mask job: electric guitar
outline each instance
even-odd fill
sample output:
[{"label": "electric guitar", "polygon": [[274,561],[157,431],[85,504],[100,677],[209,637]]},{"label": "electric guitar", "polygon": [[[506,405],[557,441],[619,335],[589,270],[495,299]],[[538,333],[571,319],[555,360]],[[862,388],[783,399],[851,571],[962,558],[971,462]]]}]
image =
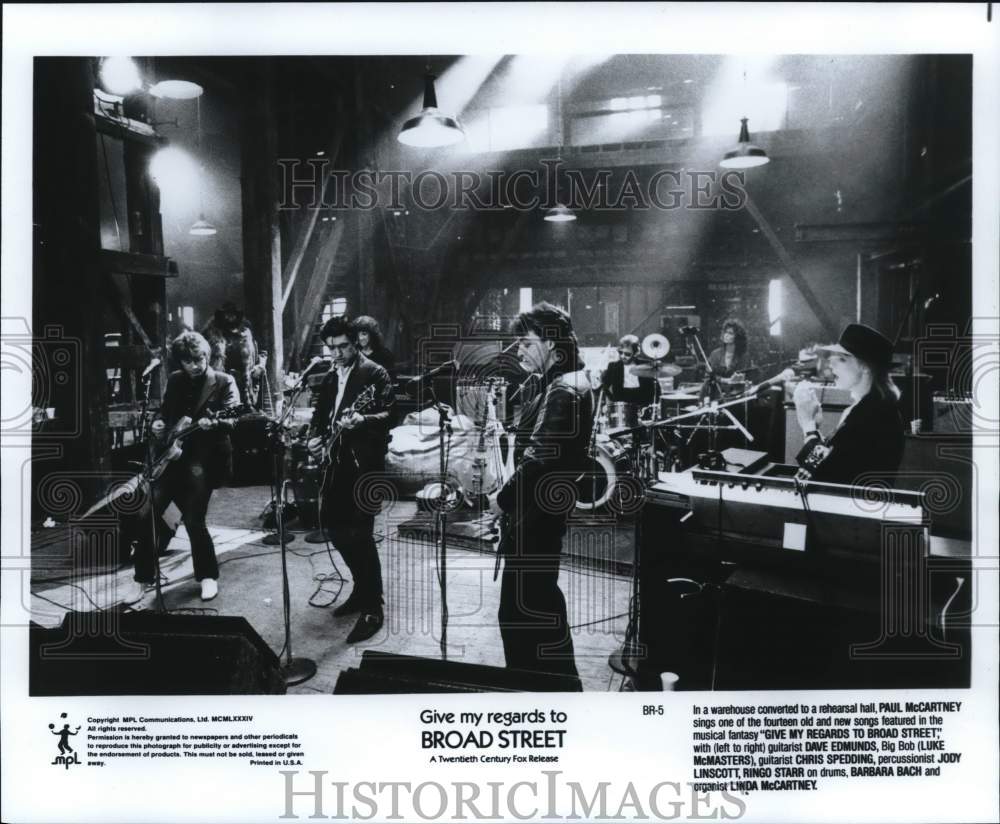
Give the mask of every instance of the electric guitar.
[{"label": "electric guitar", "polygon": [[[146,479],[152,482],[159,480],[171,463],[179,458],[183,454],[182,443],[187,437],[200,429],[197,423],[192,421],[191,417],[185,416],[179,420],[168,434],[158,455],[153,461],[150,467],[145,473]],[[207,412],[202,416],[213,420],[222,420],[238,418],[245,414],[247,410],[246,406],[241,405],[224,409],[216,413]]]},{"label": "electric guitar", "polygon": [[355,400],[345,409],[340,410],[336,420],[331,421],[330,429],[323,441],[321,463],[325,465],[336,464],[339,460],[339,448],[345,429],[341,421],[356,413],[360,413],[375,403],[375,386],[369,386],[362,390]]}]

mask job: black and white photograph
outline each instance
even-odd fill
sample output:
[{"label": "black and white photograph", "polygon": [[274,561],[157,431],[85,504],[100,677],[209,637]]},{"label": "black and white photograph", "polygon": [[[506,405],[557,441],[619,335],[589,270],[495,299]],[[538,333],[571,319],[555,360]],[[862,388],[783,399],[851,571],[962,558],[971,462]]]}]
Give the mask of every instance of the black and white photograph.
[{"label": "black and white photograph", "polygon": [[[265,741],[324,734],[341,759],[374,757],[300,714],[305,700],[386,741],[407,730],[392,759],[485,765],[491,757],[573,764],[585,717],[607,711],[642,729],[643,753],[657,715],[681,782],[715,800],[714,814],[762,821],[790,797],[910,792],[996,774],[996,759],[953,743],[996,705],[997,295],[997,38],[991,3],[961,9],[988,30],[968,47],[946,27],[934,48],[932,15],[880,48],[877,19],[855,49],[838,26],[831,47],[810,36],[743,43],[725,15],[753,16],[754,5],[719,4],[702,19],[729,32],[716,47],[705,33],[650,48],[641,9],[575,5],[463,4],[275,9],[251,5],[164,8],[170,37],[135,30],[138,12],[94,7],[107,29],[18,54],[18,102],[4,106],[4,169],[25,185],[4,194],[4,533],[4,630],[17,636],[17,700],[46,708],[41,738],[60,773],[141,769],[143,754],[205,768],[184,731],[249,759],[240,781],[276,787],[261,820],[321,813],[317,760]],[[537,798],[538,814],[604,819],[569,783],[567,807]],[[385,797],[351,809],[329,791],[323,813],[337,817],[388,816]],[[255,703],[286,722],[250,752]],[[212,49],[205,30],[242,11],[248,15]],[[314,29],[340,12],[344,28],[324,51]],[[600,44],[599,21],[624,31],[632,14],[638,36]],[[654,794],[628,806],[634,820],[661,820]],[[504,40],[503,11],[536,31]],[[627,771],[633,752],[620,740],[608,752]],[[965,812],[970,821],[996,803],[995,792]],[[201,30],[190,45],[176,42],[186,20]],[[494,797],[492,820],[520,814]],[[793,3],[796,26],[814,11]]]}]

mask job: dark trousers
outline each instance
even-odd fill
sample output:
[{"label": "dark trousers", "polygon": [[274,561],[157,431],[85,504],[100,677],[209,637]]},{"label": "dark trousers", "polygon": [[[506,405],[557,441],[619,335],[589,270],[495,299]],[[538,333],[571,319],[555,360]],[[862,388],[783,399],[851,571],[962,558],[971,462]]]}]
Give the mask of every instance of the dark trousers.
[{"label": "dark trousers", "polygon": [[530,531],[517,542],[521,547],[508,547],[505,555],[498,616],[507,667],[577,676],[572,639],[568,623],[566,601],[558,585],[561,544],[561,535]]},{"label": "dark trousers", "polygon": [[172,465],[152,488],[153,517],[156,523],[157,545],[154,549],[151,541],[140,542],[135,557],[135,581],[152,584],[155,580],[155,563],[154,552],[161,555],[175,535],[160,518],[172,500],[182,512],[183,521],[190,541],[195,579],[199,581],[205,578],[217,579],[219,574],[214,545],[206,525],[206,514],[213,489],[202,463],[181,461]]},{"label": "dark trousers", "polygon": [[347,478],[335,483],[324,492],[320,519],[324,529],[328,530],[332,544],[339,551],[348,567],[354,582],[354,587],[350,598],[356,601],[363,612],[382,612],[384,602],[381,565],[376,544],[373,536],[375,516],[359,510],[354,497],[354,484]]}]

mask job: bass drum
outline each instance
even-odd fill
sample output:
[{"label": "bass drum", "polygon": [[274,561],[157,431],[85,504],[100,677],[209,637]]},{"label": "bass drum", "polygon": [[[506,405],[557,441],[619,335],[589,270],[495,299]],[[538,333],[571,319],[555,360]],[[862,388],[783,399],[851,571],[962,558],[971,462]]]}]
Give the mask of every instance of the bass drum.
[{"label": "bass drum", "polygon": [[598,510],[607,505],[613,495],[620,476],[626,474],[628,467],[627,451],[612,440],[598,442],[595,455],[590,459],[590,466],[577,483],[577,500],[575,506],[577,510],[591,512]]}]

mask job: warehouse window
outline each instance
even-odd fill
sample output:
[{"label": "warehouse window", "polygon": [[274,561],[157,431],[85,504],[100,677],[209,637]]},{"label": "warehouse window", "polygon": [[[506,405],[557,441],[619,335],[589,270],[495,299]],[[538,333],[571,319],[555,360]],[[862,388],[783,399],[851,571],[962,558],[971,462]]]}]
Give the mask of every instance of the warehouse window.
[{"label": "warehouse window", "polygon": [[337,297],[324,305],[320,320],[324,323],[332,318],[345,315],[347,311],[347,299],[343,297]]},{"label": "warehouse window", "polygon": [[783,289],[781,279],[774,279],[769,281],[768,298],[769,332],[771,336],[780,336],[782,332],[782,325],[781,320],[783,312]]}]

